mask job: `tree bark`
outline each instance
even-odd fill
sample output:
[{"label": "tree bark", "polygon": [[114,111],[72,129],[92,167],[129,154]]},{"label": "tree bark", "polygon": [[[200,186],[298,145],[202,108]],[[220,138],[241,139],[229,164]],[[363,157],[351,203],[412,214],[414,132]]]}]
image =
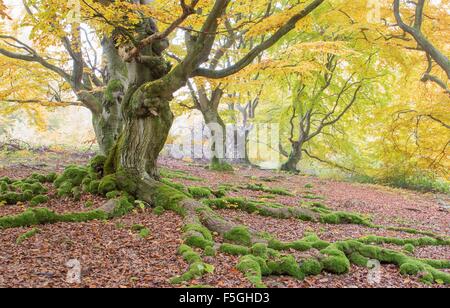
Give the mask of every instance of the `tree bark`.
[{"label": "tree bark", "polygon": [[287,161],[282,165],[281,170],[291,172],[298,172],[297,166],[300,161],[301,161],[302,157],[302,148],[303,144],[298,142],[296,142],[292,144],[292,149]]},{"label": "tree bark", "polygon": [[[206,109],[202,109],[201,111],[203,115],[205,122],[208,127],[214,126],[214,125],[221,129],[222,133],[218,135],[216,133],[214,130],[211,131],[212,137],[211,151],[212,155],[212,159],[218,159],[219,162],[225,162],[226,160],[227,141],[226,126],[217,109],[208,108]],[[221,146],[223,150],[222,153],[218,153],[219,149],[219,146]],[[221,143],[220,145],[217,143]]]}]

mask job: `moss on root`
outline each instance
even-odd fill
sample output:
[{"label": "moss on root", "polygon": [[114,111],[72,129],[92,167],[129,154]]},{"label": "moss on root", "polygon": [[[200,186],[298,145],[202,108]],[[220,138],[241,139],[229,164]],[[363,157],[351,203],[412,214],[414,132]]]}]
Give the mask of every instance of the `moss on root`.
[{"label": "moss on root", "polygon": [[103,220],[108,219],[108,214],[102,211],[95,211],[75,213],[58,214],[48,209],[44,208],[38,208],[34,209],[29,209],[22,213],[21,214],[8,216],[0,217],[0,229],[4,229],[22,227],[28,227],[37,225],[50,224],[60,222],[84,222],[94,220]]},{"label": "moss on root", "polygon": [[193,198],[198,199],[202,199],[209,198],[214,195],[213,194],[211,190],[209,188],[205,187],[189,187],[188,190],[189,193]]},{"label": "moss on root", "polygon": [[160,174],[162,178],[173,179],[181,179],[196,182],[202,182],[205,180],[203,179],[198,177],[192,176],[183,171],[177,170],[171,170],[163,168],[160,170]]},{"label": "moss on root", "polygon": [[220,251],[227,254],[234,255],[246,255],[250,254],[250,250],[249,248],[244,246],[231,244],[227,243],[225,243],[220,246]]},{"label": "moss on root", "polygon": [[251,235],[247,227],[241,226],[234,228],[223,235],[225,239],[232,242],[237,244],[246,246],[250,246],[252,242]]},{"label": "moss on root", "polygon": [[233,172],[234,170],[234,169],[231,164],[221,161],[217,158],[215,158],[217,157],[213,158],[209,167],[210,170],[218,172]]},{"label": "moss on root", "polygon": [[200,224],[188,224],[183,227],[184,234],[185,233],[184,237],[185,237],[184,241],[188,246],[206,249],[214,246],[213,238],[211,232],[207,228]]},{"label": "moss on root", "polygon": [[238,265],[237,263],[236,269],[237,269],[243,273],[246,277],[255,287],[260,288],[264,288],[267,287],[263,284],[262,279],[262,271],[261,266],[260,264],[261,260],[258,260],[257,257],[251,255],[247,255],[240,258]]},{"label": "moss on root", "polygon": [[372,236],[367,236],[359,239],[360,242],[368,244],[392,244],[400,246],[404,246],[408,245],[407,250],[411,250],[410,245],[414,247],[427,246],[431,246],[450,245],[450,240],[446,239],[427,237],[416,238],[408,239],[402,239],[398,238],[388,237],[375,236],[371,235]]},{"label": "moss on root", "polygon": [[323,270],[323,266],[318,260],[314,259],[310,258],[312,259],[307,259],[302,262],[300,268],[300,270],[305,274],[303,275],[310,276],[319,275],[322,271]]},{"label": "moss on root", "polygon": [[40,233],[40,230],[38,228],[34,228],[31,230],[26,232],[18,237],[16,241],[17,244],[21,244],[25,241],[36,235],[36,234]]},{"label": "moss on root", "polygon": [[30,204],[32,206],[37,206],[41,204],[46,203],[49,201],[49,197],[44,195],[37,195],[31,199]]},{"label": "moss on root", "polygon": [[98,193],[105,196],[110,192],[116,191],[119,188],[118,185],[116,176],[114,174],[103,177],[100,181],[100,182],[98,186]]},{"label": "moss on root", "polygon": [[180,276],[172,278],[170,282],[173,284],[179,284],[190,281],[196,278],[199,278],[208,273],[212,273],[214,270],[213,266],[203,262],[199,254],[194,251],[190,246],[184,244],[179,247],[178,252],[189,265],[189,270]]},{"label": "moss on root", "polygon": [[279,188],[271,188],[267,187],[262,184],[249,184],[243,188],[254,191],[258,191],[262,192],[276,195],[289,196],[293,196],[295,195],[285,189]]},{"label": "moss on root", "polygon": [[184,217],[187,211],[179,203],[187,198],[185,194],[167,185],[162,184],[154,189],[153,196],[154,196],[153,201],[155,207],[161,207],[167,210],[172,211]]}]

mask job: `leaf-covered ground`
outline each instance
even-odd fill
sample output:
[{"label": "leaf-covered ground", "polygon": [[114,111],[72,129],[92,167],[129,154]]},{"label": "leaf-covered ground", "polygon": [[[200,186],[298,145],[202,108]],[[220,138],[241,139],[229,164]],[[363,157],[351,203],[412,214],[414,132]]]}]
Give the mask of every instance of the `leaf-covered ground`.
[{"label": "leaf-covered ground", "polygon": [[[0,287],[173,287],[168,280],[186,271],[188,264],[176,252],[182,241],[182,219],[172,212],[166,212],[158,217],[151,209],[139,209],[124,217],[104,222],[98,221],[72,224],[60,223],[52,225],[38,226],[39,233],[19,244],[15,243],[17,238],[33,228],[14,228],[0,231]],[[295,207],[316,197],[328,207],[334,210],[354,212],[370,215],[375,223],[380,225],[406,227],[433,232],[444,235],[450,235],[450,216],[448,196],[418,193],[377,186],[340,182],[241,167],[233,173],[219,173],[207,170],[203,165],[195,165],[169,159],[161,159],[161,165],[167,169],[186,171],[189,176],[172,180],[190,186],[206,186],[214,188],[224,184],[229,184],[238,189],[228,195],[276,202]],[[402,232],[381,230],[355,225],[331,225],[299,221],[295,219],[282,220],[231,210],[217,210],[222,216],[239,224],[244,224],[258,231],[266,231],[284,241],[293,241],[303,237],[306,232],[316,232],[323,240],[334,241],[372,235],[412,238],[421,236]],[[378,283],[370,283],[368,278],[373,272],[366,268],[353,266],[349,274],[339,276],[326,273],[299,281],[294,278],[281,276],[265,277],[263,282],[269,287],[444,287],[437,284],[431,286],[421,283],[417,277],[400,275],[398,267],[383,264],[380,270],[381,278]],[[61,172],[66,165],[86,163],[89,157],[82,155],[54,155],[49,156],[31,157],[17,161],[3,159],[0,163],[0,177],[23,178],[36,172],[43,173],[54,171]],[[180,286],[205,285],[216,287],[252,287],[244,275],[234,268],[240,258],[219,253],[214,257],[205,257],[205,261],[215,267],[214,272]],[[55,188],[48,184],[50,200],[45,206],[59,213],[87,210],[101,206],[105,200],[98,196],[84,195],[80,201],[56,198]],[[430,246],[415,249],[414,257],[450,260],[450,246]],[[82,267],[82,283],[78,285],[69,284],[65,281],[68,270],[66,263],[73,258],[79,260]],[[250,183],[288,190],[296,196],[282,196],[241,188]],[[21,213],[29,204],[0,206],[0,216]],[[138,224],[149,229],[150,235],[144,239],[132,227]],[[402,249],[391,245],[383,245],[392,249]]]}]

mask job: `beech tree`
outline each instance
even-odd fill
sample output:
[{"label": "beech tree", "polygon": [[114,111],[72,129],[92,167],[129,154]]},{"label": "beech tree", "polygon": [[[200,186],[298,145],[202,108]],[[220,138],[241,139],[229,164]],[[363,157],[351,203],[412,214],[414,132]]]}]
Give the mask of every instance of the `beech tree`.
[{"label": "beech tree", "polygon": [[335,55],[328,54],[325,66],[325,73],[315,77],[316,82],[309,84],[305,84],[300,80],[296,82],[293,95],[293,102],[289,121],[290,125],[289,141],[291,145],[291,150],[289,154],[284,149],[280,152],[289,159],[282,166],[282,170],[289,171],[297,171],[297,166],[306,150],[305,145],[314,138],[323,133],[325,129],[339,122],[346,113],[350,111],[352,107],[358,100],[358,96],[363,88],[363,81],[354,73],[350,73],[350,77],[346,78],[342,78],[342,72],[340,75],[338,66],[342,65]]}]

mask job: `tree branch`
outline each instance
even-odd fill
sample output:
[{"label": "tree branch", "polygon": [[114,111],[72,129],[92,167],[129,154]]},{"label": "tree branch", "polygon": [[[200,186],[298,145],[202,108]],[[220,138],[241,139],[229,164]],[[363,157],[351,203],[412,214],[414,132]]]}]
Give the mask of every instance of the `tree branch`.
[{"label": "tree branch", "polygon": [[403,20],[401,16],[400,9],[400,0],[394,0],[394,14],[399,27],[404,31],[411,35],[425,52],[427,52],[431,57],[446,73],[448,78],[450,79],[450,60],[433,45],[423,34],[420,29],[422,22],[424,0],[419,0],[416,10],[415,23],[414,27],[407,25]]},{"label": "tree branch", "polygon": [[326,0],[315,0],[309,5],[299,13],[295,15],[283,26],[277,31],[268,39],[264,41],[259,45],[254,48],[242,59],[234,65],[222,70],[214,70],[199,68],[194,71],[191,76],[200,76],[209,78],[214,79],[220,79],[234,74],[238,72],[246,67],[251,64],[256,57],[261,53],[276,44],[281,38],[294,29],[298,21],[299,21],[307,16],[324,2]]}]

